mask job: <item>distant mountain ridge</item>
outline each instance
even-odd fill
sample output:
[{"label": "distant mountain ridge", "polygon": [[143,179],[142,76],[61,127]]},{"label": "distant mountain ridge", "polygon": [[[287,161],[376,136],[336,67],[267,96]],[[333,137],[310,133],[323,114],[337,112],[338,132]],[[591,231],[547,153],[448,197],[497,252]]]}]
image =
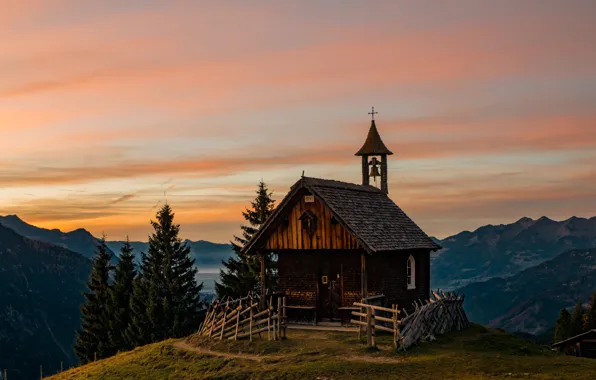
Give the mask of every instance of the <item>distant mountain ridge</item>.
[{"label": "distant mountain ridge", "polygon": [[[196,241],[187,240],[183,241],[191,247],[191,254],[195,260],[195,265],[202,271],[206,270],[211,271],[218,269],[222,266],[222,260],[226,260],[234,254],[231,244],[214,243],[202,240]],[[133,248],[137,262],[140,262],[140,255],[147,252],[149,245],[147,242],[130,242]],[[112,251],[119,253],[124,241],[107,241],[106,244]]]},{"label": "distant mountain ridge", "polygon": [[465,295],[465,308],[469,318],[475,322],[503,328],[512,331],[519,331],[534,334],[539,334],[552,328],[559,312],[563,308],[571,307],[578,301],[587,302],[596,287],[596,249],[575,249],[563,253],[554,258],[534,267],[529,268],[513,276],[505,278],[494,278],[485,282],[481,282],[470,284],[457,291]]},{"label": "distant mountain ridge", "polygon": [[[58,229],[45,229],[29,224],[21,219],[16,215],[8,215],[6,216],[0,216],[0,224],[13,230],[20,235],[28,238],[62,247],[78,253],[90,259],[95,255],[96,247],[99,240],[86,230],[82,228],[69,232],[63,232]],[[195,264],[202,270],[215,271],[221,267],[222,260],[226,260],[234,254],[230,244],[213,243],[205,240],[193,241],[187,239],[185,241],[191,248],[191,253],[195,259]],[[124,241],[107,241],[106,244],[113,255],[113,261],[116,262]],[[137,258],[137,262],[139,262],[141,252],[146,252],[148,248],[148,243],[135,241],[131,243]]]},{"label": "distant mountain ridge", "polygon": [[431,285],[435,288],[453,289],[471,283],[498,277],[508,277],[553,258],[569,249],[578,249],[596,248],[596,216],[589,219],[573,217],[563,221],[555,221],[543,216],[536,220],[524,217],[514,223],[505,225],[489,225],[481,227],[472,232],[465,231],[437,242],[444,248],[431,257]]},{"label": "distant mountain ridge", "polygon": [[71,250],[71,251],[79,253],[89,259],[92,259],[95,253],[97,244],[99,240],[86,230],[82,228],[69,232],[63,232],[58,229],[44,229],[27,223],[15,215],[8,215],[6,216],[0,216],[0,224],[13,230],[19,234],[30,239],[51,244]]},{"label": "distant mountain ridge", "polygon": [[0,225],[0,368],[7,368],[11,379],[31,379],[39,375],[39,366],[43,365],[44,373],[50,374],[59,370],[61,360],[66,368],[77,363],[72,347],[75,339],[75,331],[80,325],[80,306],[83,302],[83,293],[91,268],[91,261],[80,254],[61,247],[29,239],[20,235],[10,228]]}]

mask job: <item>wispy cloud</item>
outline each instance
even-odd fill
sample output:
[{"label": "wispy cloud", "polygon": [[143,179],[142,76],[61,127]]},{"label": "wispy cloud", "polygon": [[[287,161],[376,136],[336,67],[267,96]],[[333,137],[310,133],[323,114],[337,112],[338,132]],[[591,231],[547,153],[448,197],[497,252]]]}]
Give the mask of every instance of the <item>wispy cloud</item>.
[{"label": "wispy cloud", "polygon": [[117,204],[122,202],[126,201],[135,197],[135,194],[126,194],[110,202],[111,205]]}]

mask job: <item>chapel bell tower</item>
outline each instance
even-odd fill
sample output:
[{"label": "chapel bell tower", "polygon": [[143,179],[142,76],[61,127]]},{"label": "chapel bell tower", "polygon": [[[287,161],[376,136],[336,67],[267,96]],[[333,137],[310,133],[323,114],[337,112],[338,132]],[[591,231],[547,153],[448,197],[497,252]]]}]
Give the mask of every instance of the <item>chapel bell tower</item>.
[{"label": "chapel bell tower", "polygon": [[370,185],[370,176],[376,185],[378,176],[380,179],[380,188],[383,193],[388,194],[388,188],[387,175],[388,171],[387,166],[387,156],[393,154],[384,144],[377,130],[375,123],[374,116],[377,112],[375,112],[373,107],[370,113],[372,116],[371,125],[365,142],[361,149],[354,155],[358,156],[362,156],[362,185]]}]

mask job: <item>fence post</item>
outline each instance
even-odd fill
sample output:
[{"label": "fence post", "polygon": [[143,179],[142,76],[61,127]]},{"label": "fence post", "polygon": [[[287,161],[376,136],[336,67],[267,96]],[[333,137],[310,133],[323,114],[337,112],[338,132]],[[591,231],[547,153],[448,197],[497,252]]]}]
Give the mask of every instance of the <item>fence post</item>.
[{"label": "fence post", "polygon": [[278,297],[277,308],[278,308],[277,313],[277,329],[278,339],[281,339],[281,335],[282,335],[281,331],[282,317],[281,319],[282,311],[282,301],[281,297]]},{"label": "fence post", "polygon": [[249,326],[249,341],[252,342],[252,335],[253,317],[253,309],[252,304],[249,313],[250,314],[249,319],[250,317]]},{"label": "fence post", "polygon": [[366,310],[367,318],[366,316],[367,322],[367,345],[368,347],[372,347],[372,312],[371,308],[367,307],[366,306]]},{"label": "fence post", "polygon": [[4,380],[7,380],[7,369],[4,369]]},{"label": "fence post", "polygon": [[[361,341],[362,329],[362,324],[359,324],[358,327],[358,338],[359,342]],[[360,310],[361,313],[364,313],[365,311],[363,307],[361,307]],[[361,303],[365,304],[365,300],[363,299],[361,299]],[[362,316],[359,316],[359,321],[362,322]]]},{"label": "fence post", "polygon": [[271,308],[269,307],[267,307],[267,340],[271,340]]},{"label": "fence post", "polygon": [[286,307],[286,296],[284,296],[283,299],[283,306],[282,304],[283,312],[283,320],[282,318],[283,324],[283,338],[287,338],[287,326]]},{"label": "fence post", "polygon": [[223,335],[226,323],[227,313],[227,309],[224,313],[223,317],[221,330],[220,335],[220,340],[223,340]]},{"label": "fence post", "polygon": [[235,333],[234,340],[237,340],[239,327],[240,316],[240,312],[237,312],[236,319]]},{"label": "fence post", "polygon": [[271,311],[272,297],[270,297],[270,301],[268,306],[267,304],[267,309],[268,313],[267,314],[268,316],[267,321],[267,325],[268,339],[270,342],[271,338]]},{"label": "fence post", "polygon": [[376,310],[374,308],[370,308],[373,310],[371,310],[372,324],[371,322],[372,330],[372,346],[375,347],[376,345],[376,330],[375,325],[376,321],[375,318],[376,314]]},{"label": "fence post", "polygon": [[394,311],[392,316],[393,322],[394,336],[393,338],[394,348],[397,348],[397,332],[398,326],[397,328],[398,311],[398,307],[395,303],[394,305],[393,303],[392,308]]},{"label": "fence post", "polygon": [[42,365],[40,365],[40,380],[43,380],[43,376]]}]

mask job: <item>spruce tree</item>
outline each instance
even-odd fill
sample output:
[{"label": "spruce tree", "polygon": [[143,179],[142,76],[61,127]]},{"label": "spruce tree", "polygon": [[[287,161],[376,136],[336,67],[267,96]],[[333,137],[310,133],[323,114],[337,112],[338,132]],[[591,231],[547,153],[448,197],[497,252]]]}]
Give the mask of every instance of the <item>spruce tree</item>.
[{"label": "spruce tree", "polygon": [[179,230],[179,225],[173,223],[174,214],[167,204],[158,215],[158,222],[153,223],[155,233],[150,241],[150,251],[152,246],[152,240],[155,244],[155,248],[160,248],[164,250],[164,278],[166,282],[164,306],[164,313],[167,329],[166,337],[182,337],[195,331],[199,326],[201,321],[200,310],[200,297],[199,293],[204,284],[198,284],[196,279],[197,269],[194,265],[195,261],[191,256],[191,250],[187,243],[182,241],[178,236]]},{"label": "spruce tree", "polygon": [[583,306],[581,302],[577,302],[571,314],[571,318],[570,337],[583,333],[584,321],[584,310]]},{"label": "spruce tree", "polygon": [[190,248],[178,237],[179,231],[179,225],[173,223],[174,215],[170,206],[166,204],[158,212],[156,216],[157,221],[151,222],[155,232],[149,237],[149,246],[147,254],[142,257],[140,274],[135,282],[131,303],[133,314],[132,323],[127,332],[127,340],[134,346],[162,340],[172,337],[181,337],[194,332],[200,323],[200,302],[199,293],[202,288],[202,284],[198,284],[196,278],[197,270],[190,256]]},{"label": "spruce tree", "polygon": [[[216,282],[215,286],[218,297],[228,296],[235,298],[245,296],[250,291],[259,292],[260,282],[260,259],[255,255],[246,255],[241,253],[242,248],[252,237],[271,214],[275,207],[275,202],[272,198],[272,194],[264,182],[260,181],[256,192],[257,196],[251,203],[251,207],[246,209],[242,214],[249,225],[241,225],[242,236],[234,236],[234,241],[231,242],[235,255],[231,257],[226,261],[222,261],[224,269],[220,270],[220,282]],[[270,291],[275,287],[276,281],[276,265],[273,254],[269,254],[265,256],[266,279],[266,284]]]},{"label": "spruce tree", "polygon": [[562,341],[568,339],[571,335],[571,315],[566,309],[562,309],[555,323],[554,334],[553,339],[554,343]]},{"label": "spruce tree", "polygon": [[114,350],[119,351],[123,351],[132,348],[128,343],[126,339],[126,332],[131,321],[131,312],[130,303],[133,290],[133,285],[136,274],[134,259],[133,249],[127,237],[126,243],[122,246],[118,262],[115,269],[114,278],[114,282],[111,288],[110,297],[110,313],[111,317],[110,324],[110,342]]},{"label": "spruce tree", "polygon": [[147,280],[144,274],[146,265],[145,253],[142,253],[142,261],[141,270],[133,282],[133,290],[130,301],[131,321],[125,333],[127,346],[131,348],[147,344],[152,342],[151,331],[151,323],[147,314],[147,297],[148,291]]},{"label": "spruce tree", "polygon": [[87,285],[88,291],[84,294],[85,302],[81,308],[81,329],[77,331],[75,347],[75,352],[80,361],[84,363],[94,360],[95,357],[102,358],[112,355],[114,353],[110,343],[109,335],[110,325],[110,316],[108,310],[110,299],[110,292],[109,279],[112,268],[110,262],[111,256],[105,243],[105,238],[102,238],[97,247],[97,251],[94,257],[89,280]]}]

